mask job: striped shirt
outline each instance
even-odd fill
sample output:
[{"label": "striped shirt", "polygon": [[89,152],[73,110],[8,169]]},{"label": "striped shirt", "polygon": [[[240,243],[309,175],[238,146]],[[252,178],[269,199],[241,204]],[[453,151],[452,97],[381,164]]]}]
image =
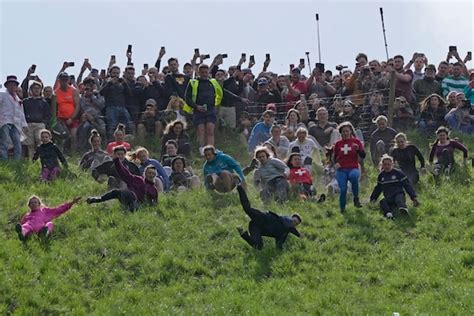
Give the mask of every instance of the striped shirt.
[{"label": "striped shirt", "polygon": [[459,92],[463,93],[464,89],[468,84],[469,83],[468,79],[463,76],[459,76],[457,79],[453,76],[448,76],[442,80],[442,86],[443,96],[445,96],[446,97],[448,93],[452,91]]}]

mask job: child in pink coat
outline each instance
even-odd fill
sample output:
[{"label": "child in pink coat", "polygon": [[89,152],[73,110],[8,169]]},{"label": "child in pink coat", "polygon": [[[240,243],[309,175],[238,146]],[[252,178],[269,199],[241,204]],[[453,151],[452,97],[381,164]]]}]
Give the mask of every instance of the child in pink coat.
[{"label": "child in pink coat", "polygon": [[15,229],[20,240],[25,241],[28,235],[32,233],[38,233],[43,236],[50,235],[54,227],[52,220],[58,217],[69,210],[72,206],[80,201],[81,197],[76,197],[70,202],[65,203],[55,208],[50,208],[43,205],[40,199],[36,196],[33,196],[29,199],[28,204],[30,210],[21,220],[16,226]]}]

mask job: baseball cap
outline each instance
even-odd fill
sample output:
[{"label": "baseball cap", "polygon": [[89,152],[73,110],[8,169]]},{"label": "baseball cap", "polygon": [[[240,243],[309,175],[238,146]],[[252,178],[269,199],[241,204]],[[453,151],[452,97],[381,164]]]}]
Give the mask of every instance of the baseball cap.
[{"label": "baseball cap", "polygon": [[263,78],[259,78],[257,81],[257,85],[264,85],[268,84],[268,80],[267,79],[262,77]]}]

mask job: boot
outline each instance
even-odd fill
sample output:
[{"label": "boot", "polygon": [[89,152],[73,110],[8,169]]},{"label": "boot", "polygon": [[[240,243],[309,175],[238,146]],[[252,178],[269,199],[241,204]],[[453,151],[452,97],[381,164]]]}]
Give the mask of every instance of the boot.
[{"label": "boot", "polygon": [[354,197],[354,206],[357,208],[361,208],[362,206],[358,197]]},{"label": "boot", "polygon": [[89,199],[88,197],[86,201],[87,203],[88,204],[98,203],[102,202],[102,199],[99,197],[89,197]]}]

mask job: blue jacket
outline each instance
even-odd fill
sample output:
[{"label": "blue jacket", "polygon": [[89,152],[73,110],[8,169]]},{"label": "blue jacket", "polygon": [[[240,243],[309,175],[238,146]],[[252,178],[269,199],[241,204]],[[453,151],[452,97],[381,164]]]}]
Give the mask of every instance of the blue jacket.
[{"label": "blue jacket", "polygon": [[143,174],[144,171],[147,166],[151,164],[152,165],[156,168],[157,174],[157,175],[161,180],[163,184],[164,188],[165,191],[169,191],[170,187],[170,185],[169,178],[167,173],[163,167],[157,160],[153,159],[149,159],[139,166],[140,173]]},{"label": "blue jacket", "polygon": [[203,171],[204,176],[214,173],[219,174],[224,170],[237,173],[242,181],[245,181],[244,175],[240,166],[238,162],[228,155],[221,152],[217,152],[213,160],[204,162]]},{"label": "blue jacket", "polygon": [[248,141],[248,150],[249,152],[253,152],[258,145],[262,144],[266,141],[271,137],[270,130],[270,129],[272,125],[267,125],[266,126],[264,122],[259,122],[253,128]]}]

